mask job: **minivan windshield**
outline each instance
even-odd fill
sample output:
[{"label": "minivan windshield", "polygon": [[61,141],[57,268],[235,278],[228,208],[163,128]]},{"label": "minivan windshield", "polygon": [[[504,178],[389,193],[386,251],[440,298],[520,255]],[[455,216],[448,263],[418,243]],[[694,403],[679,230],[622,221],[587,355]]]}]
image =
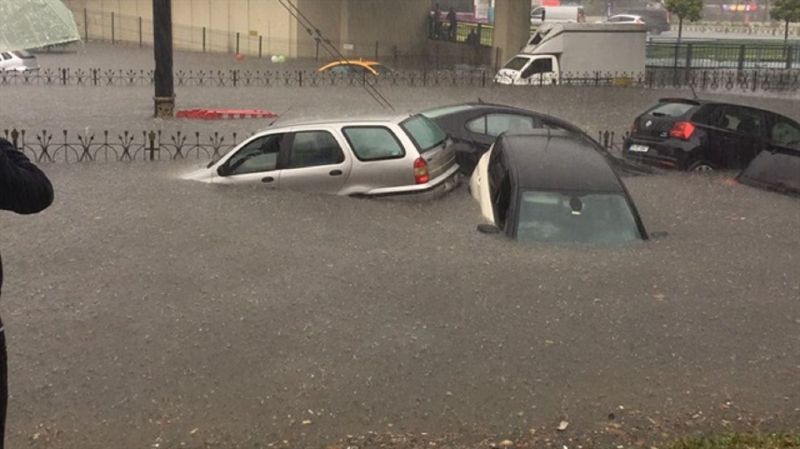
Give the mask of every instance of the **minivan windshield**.
[{"label": "minivan windshield", "polygon": [[531,242],[585,243],[608,244],[622,243],[642,239],[632,212],[623,194],[619,193],[590,193],[578,194],[563,192],[541,191],[526,191],[522,193],[517,231],[517,240]]},{"label": "minivan windshield", "polygon": [[416,115],[401,123],[401,127],[410,137],[414,142],[417,147],[419,152],[423,153],[432,149],[444,142],[447,137],[440,127],[428,118],[421,115]]}]

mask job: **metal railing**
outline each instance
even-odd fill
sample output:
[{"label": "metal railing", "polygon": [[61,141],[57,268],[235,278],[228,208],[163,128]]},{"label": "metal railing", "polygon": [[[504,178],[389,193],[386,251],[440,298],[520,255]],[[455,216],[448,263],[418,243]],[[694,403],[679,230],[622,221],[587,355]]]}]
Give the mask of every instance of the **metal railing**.
[{"label": "metal railing", "polygon": [[173,134],[165,135],[162,131],[118,132],[103,131],[99,133],[40,130],[32,133],[14,128],[4,130],[0,135],[11,142],[13,146],[38,163],[112,161],[145,161],[194,159],[210,159],[219,157],[237,145],[237,133],[227,136],[214,132],[206,135],[199,132],[189,133],[178,131]]},{"label": "metal railing", "polygon": [[[107,130],[99,132],[80,132],[41,130],[32,132],[22,129],[3,129],[0,135],[11,142],[13,146],[24,153],[37,163],[70,163],[187,160],[187,159],[206,160],[217,159],[238,145],[238,136],[236,132],[226,135],[216,132],[205,134],[198,131],[188,133],[179,131],[169,134],[153,130],[112,132]],[[618,153],[627,134],[606,130],[598,132],[597,140],[603,148]]]},{"label": "metal railing", "polygon": [[[378,87],[461,87],[487,88],[495,86],[493,72],[486,69],[463,70],[397,71],[386,75],[376,76],[361,74],[340,74],[324,73],[311,70],[269,71],[234,70],[179,70],[175,72],[175,87],[256,88],[325,88],[358,87],[368,84]],[[696,70],[675,69],[671,68],[652,68],[646,72],[637,74],[606,72],[562,73],[559,81],[554,83],[533,77],[528,84],[533,86],[548,87],[557,85],[576,86],[604,86],[658,88],[692,88],[704,90],[751,91],[800,91],[800,70],[765,69],[761,70],[722,70],[718,69]],[[153,70],[135,69],[124,70],[95,68],[87,69],[61,68],[57,69],[44,69],[37,72],[0,72],[0,87],[23,85],[92,87],[145,86],[153,85]]]},{"label": "metal railing", "polygon": [[686,42],[678,44],[673,42],[648,42],[647,47],[647,67],[662,67],[690,69],[734,69],[738,70],[757,69],[800,69],[800,45],[792,45],[757,43],[690,42]]}]

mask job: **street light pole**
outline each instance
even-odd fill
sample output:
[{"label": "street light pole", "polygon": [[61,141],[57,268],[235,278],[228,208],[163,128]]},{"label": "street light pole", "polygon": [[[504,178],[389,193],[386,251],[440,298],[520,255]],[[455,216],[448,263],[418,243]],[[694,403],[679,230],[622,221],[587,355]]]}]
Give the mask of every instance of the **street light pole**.
[{"label": "street light pole", "polygon": [[153,0],[154,53],[155,63],[154,81],[155,87],[155,117],[163,118],[174,117],[175,100],[173,70],[173,52],[172,29],[171,0]]}]

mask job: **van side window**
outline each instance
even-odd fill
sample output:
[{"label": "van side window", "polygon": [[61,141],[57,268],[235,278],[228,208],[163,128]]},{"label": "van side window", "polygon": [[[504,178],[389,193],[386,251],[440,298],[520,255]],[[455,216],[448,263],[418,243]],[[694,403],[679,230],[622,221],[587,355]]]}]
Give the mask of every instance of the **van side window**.
[{"label": "van side window", "polygon": [[294,134],[287,168],[296,168],[338,164],[344,161],[344,155],[339,145],[331,134],[326,131],[305,131]]},{"label": "van side window", "polygon": [[364,126],[360,127],[352,127],[344,128],[343,132],[350,146],[358,159],[362,161],[371,161],[400,158],[405,157],[405,151],[393,133],[388,128],[373,126]]},{"label": "van side window", "polygon": [[800,145],[800,127],[795,123],[793,123],[788,120],[781,117],[775,117],[775,121],[770,130],[770,141],[778,145],[795,146]]},{"label": "van side window", "polygon": [[7,60],[11,59],[11,54],[6,52],[2,52],[4,53],[0,53],[0,57],[2,57],[2,60]]},{"label": "van side window", "polygon": [[527,78],[536,74],[546,73],[554,71],[553,70],[552,58],[543,58],[534,60],[526,70],[522,74],[522,78]]},{"label": "van side window", "polygon": [[236,175],[271,171],[277,169],[278,157],[281,148],[282,134],[274,134],[253,139],[244,146],[234,155],[227,161],[228,175]]}]

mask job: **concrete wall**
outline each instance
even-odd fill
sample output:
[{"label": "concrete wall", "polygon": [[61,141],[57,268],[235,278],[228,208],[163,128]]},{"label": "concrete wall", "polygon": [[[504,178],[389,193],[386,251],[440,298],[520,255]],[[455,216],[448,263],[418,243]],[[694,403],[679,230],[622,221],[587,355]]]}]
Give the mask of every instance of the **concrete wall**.
[{"label": "concrete wall", "polygon": [[[243,53],[253,55],[259,52],[259,36],[263,55],[280,54],[291,56],[315,56],[316,42],[276,0],[172,0],[174,45],[176,49],[201,51],[203,47],[203,27],[206,28],[205,45],[206,51],[231,52],[236,50],[236,33],[239,32],[239,50]],[[294,0],[298,7],[341,52],[349,56],[374,56],[377,41],[380,53],[388,55],[394,45],[403,53],[423,54],[425,46],[425,21],[429,0]],[[143,44],[152,43],[152,0],[64,0],[75,16],[82,35],[86,30],[84,22],[88,22],[89,39],[112,40],[112,29],[114,40],[139,43],[140,16]],[[322,59],[331,59],[324,50],[319,52]],[[112,28],[111,13],[115,14]]]}]

